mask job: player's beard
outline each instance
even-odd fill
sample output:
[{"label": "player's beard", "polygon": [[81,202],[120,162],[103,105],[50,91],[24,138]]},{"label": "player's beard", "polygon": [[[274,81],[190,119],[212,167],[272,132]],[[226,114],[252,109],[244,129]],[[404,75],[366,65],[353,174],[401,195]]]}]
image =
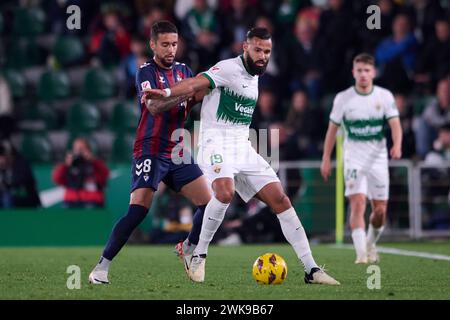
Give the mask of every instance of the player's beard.
[{"label": "player's beard", "polygon": [[251,55],[247,55],[245,58],[246,63],[249,70],[251,74],[256,75],[262,75],[266,70],[268,64],[268,60],[263,66],[259,66],[255,64],[258,62],[265,62],[262,60],[255,61],[249,56]]},{"label": "player's beard", "polygon": [[173,64],[174,60],[174,58],[172,58],[170,62],[169,58],[163,57],[159,57],[159,60],[162,65],[166,68],[171,68]]}]

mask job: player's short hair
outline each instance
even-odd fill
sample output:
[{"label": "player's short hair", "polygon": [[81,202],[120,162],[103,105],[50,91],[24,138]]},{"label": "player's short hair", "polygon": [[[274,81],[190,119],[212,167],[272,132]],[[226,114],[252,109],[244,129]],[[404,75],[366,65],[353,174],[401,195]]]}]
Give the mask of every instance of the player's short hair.
[{"label": "player's short hair", "polygon": [[271,39],[271,34],[268,30],[268,29],[261,27],[255,27],[253,28],[252,28],[248,31],[246,36],[247,40],[249,40],[255,37],[259,38],[260,39],[267,40]]},{"label": "player's short hair", "polygon": [[156,22],[152,25],[151,32],[151,39],[153,40],[157,40],[159,34],[166,33],[177,33],[178,35],[178,31],[176,27],[172,22],[166,20],[162,20],[157,22]]},{"label": "player's short hair", "polygon": [[359,53],[353,60],[353,62],[354,64],[359,62],[369,64],[373,66],[375,66],[375,60],[373,56],[367,53]]}]

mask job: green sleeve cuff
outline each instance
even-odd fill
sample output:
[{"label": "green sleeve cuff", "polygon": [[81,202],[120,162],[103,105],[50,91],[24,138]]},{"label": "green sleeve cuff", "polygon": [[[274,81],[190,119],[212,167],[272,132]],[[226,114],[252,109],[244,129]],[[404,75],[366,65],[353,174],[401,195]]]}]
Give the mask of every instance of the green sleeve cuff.
[{"label": "green sleeve cuff", "polygon": [[394,118],[398,118],[400,116],[398,115],[393,115],[395,116],[387,117],[386,120],[389,120]]},{"label": "green sleeve cuff", "polygon": [[204,73],[201,74],[206,77],[209,80],[210,84],[210,88],[212,89],[216,88],[215,82],[214,81],[208,74],[204,72]]},{"label": "green sleeve cuff", "polygon": [[335,125],[340,126],[341,124],[337,122],[330,118],[330,120],[329,118],[330,122],[334,123]]}]

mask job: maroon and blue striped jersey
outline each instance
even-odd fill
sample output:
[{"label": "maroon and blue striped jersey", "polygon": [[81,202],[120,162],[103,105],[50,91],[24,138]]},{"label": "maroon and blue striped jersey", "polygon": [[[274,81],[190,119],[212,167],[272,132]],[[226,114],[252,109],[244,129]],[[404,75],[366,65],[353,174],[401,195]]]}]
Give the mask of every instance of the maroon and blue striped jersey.
[{"label": "maroon and blue striped jersey", "polygon": [[182,63],[174,62],[171,69],[165,69],[158,66],[154,60],[141,65],[136,75],[136,86],[141,112],[134,145],[133,157],[137,159],[143,156],[154,156],[166,158],[171,158],[172,149],[178,144],[183,143],[183,135],[176,134],[174,140],[171,135],[175,130],[184,128],[185,121],[190,110],[191,105],[184,102],[165,112],[159,113],[154,116],[147,109],[145,103],[140,102],[143,90],[147,88],[162,89],[171,87],[176,83],[185,79],[193,76],[192,72],[189,67]]}]

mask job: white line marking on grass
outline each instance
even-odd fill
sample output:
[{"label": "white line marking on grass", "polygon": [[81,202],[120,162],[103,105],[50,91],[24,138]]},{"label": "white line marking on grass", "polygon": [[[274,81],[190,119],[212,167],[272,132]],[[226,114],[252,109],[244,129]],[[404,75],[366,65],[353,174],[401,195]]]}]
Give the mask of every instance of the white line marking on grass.
[{"label": "white line marking on grass", "polygon": [[[377,247],[378,252],[383,253],[398,255],[404,256],[419,257],[428,259],[439,260],[450,261],[450,256],[446,255],[429,253],[427,252],[412,251],[408,250],[393,248],[381,247]],[[354,249],[352,245],[333,245],[333,247],[341,249]]]}]

